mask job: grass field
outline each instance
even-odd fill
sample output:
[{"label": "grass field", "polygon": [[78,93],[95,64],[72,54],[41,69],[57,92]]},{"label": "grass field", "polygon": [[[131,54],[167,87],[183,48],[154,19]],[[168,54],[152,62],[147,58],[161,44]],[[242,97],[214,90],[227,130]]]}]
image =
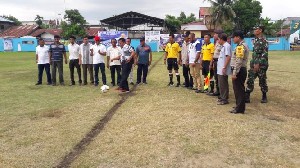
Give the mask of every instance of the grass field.
[{"label": "grass field", "polygon": [[[256,82],[251,104],[247,104],[245,115],[233,115],[228,112],[234,104],[234,98],[232,89],[230,89],[230,104],[222,107],[216,105],[216,99],[202,94],[198,94],[183,88],[167,87],[168,77],[165,65],[162,64],[161,53],[156,53],[153,61],[160,61],[151,71],[148,78],[148,85],[142,85],[137,87],[117,110],[111,120],[107,123],[102,131],[89,143],[69,166],[74,167],[192,167],[271,167],[300,167],[300,91],[299,87],[300,59],[300,52],[270,52],[270,66],[268,74],[269,96],[269,104],[260,104],[261,95],[257,80]],[[124,97],[113,89],[104,94],[100,92],[100,87],[88,86],[35,86],[37,79],[37,68],[34,57],[34,53],[2,53],[0,55],[1,64],[0,74],[0,167],[56,167],[71,150],[80,142],[99,120]],[[65,83],[69,85],[69,69],[65,66],[64,73]],[[46,77],[44,73],[43,83],[46,84]]]}]

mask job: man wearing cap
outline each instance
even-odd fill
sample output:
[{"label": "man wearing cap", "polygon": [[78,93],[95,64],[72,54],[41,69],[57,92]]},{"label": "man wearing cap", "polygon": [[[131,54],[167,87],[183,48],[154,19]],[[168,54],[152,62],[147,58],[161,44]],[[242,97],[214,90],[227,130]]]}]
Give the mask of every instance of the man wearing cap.
[{"label": "man wearing cap", "polygon": [[94,85],[97,86],[99,85],[99,77],[98,79],[99,68],[100,68],[102,76],[102,79],[103,85],[106,85],[106,80],[105,67],[105,63],[104,58],[106,55],[106,47],[102,44],[100,44],[100,37],[96,36],[95,35],[94,41],[95,39],[95,43],[92,47],[91,54],[92,57],[93,55],[94,74]]},{"label": "man wearing cap", "polygon": [[257,77],[259,78],[259,86],[261,87],[262,97],[261,103],[267,103],[267,96],[268,88],[266,78],[267,80],[267,73],[266,75],[269,66],[268,61],[268,44],[267,40],[263,37],[264,27],[262,26],[256,26],[258,27],[254,27],[254,35],[255,35],[253,51],[252,58],[250,62],[250,68],[248,76],[246,92],[246,103],[250,103],[250,93],[253,91],[254,87],[254,82]]},{"label": "man wearing cap", "polygon": [[127,44],[124,38],[120,38],[118,41],[121,48],[122,49],[121,56],[122,71],[121,75],[122,75],[121,79],[120,86],[117,90],[119,90],[123,93],[127,93],[129,92],[128,77],[131,71],[132,66],[134,62],[135,53],[133,48]]},{"label": "man wearing cap", "polygon": [[90,79],[90,83],[93,84],[94,84],[93,66],[93,57],[91,56],[91,52],[92,44],[90,44],[87,36],[86,35],[83,39],[83,43],[80,46],[80,51],[79,58],[81,61],[82,68],[83,72],[83,85],[87,85],[87,70],[89,73]]},{"label": "man wearing cap", "polygon": [[77,39],[73,36],[71,36],[69,40],[70,42],[70,44],[68,44],[69,56],[69,63],[70,75],[71,81],[70,86],[75,85],[74,74],[74,70],[76,67],[78,76],[79,81],[78,81],[80,86],[82,84],[81,73],[81,69],[80,64],[81,66],[81,60],[79,59],[80,49],[79,45],[75,43],[75,39]]},{"label": "man wearing cap", "polygon": [[[142,82],[145,84],[147,84],[147,80],[148,68],[151,64],[152,60],[152,51],[150,46],[145,43],[145,38],[141,38],[143,39],[140,39],[140,45],[137,47],[136,52],[138,66],[137,73],[137,84],[139,84]],[[143,79],[141,79],[141,78],[143,74]]]},{"label": "man wearing cap", "polygon": [[56,35],[54,37],[54,43],[50,45],[49,51],[49,55],[51,60],[52,72],[52,85],[55,86],[56,86],[56,70],[58,70],[59,76],[59,81],[61,85],[64,85],[63,70],[63,57],[65,61],[65,64],[67,64],[67,59],[66,52],[64,44],[60,43],[60,36]]},{"label": "man wearing cap", "polygon": [[236,101],[236,107],[232,110],[229,112],[236,114],[245,112],[245,81],[247,77],[247,63],[249,55],[249,49],[247,45],[244,41],[244,34],[243,32],[238,30],[233,33],[233,40],[236,45],[237,43],[237,45],[231,58],[231,59],[232,81],[234,93]]},{"label": "man wearing cap", "polygon": [[120,62],[121,56],[121,48],[117,46],[117,40],[115,39],[111,39],[111,42],[112,46],[110,46],[107,50],[107,68],[109,68],[111,72],[111,77],[112,83],[111,81],[112,86],[114,86],[116,85],[115,78],[115,73],[117,73],[117,85],[119,85],[121,80],[121,60]]}]

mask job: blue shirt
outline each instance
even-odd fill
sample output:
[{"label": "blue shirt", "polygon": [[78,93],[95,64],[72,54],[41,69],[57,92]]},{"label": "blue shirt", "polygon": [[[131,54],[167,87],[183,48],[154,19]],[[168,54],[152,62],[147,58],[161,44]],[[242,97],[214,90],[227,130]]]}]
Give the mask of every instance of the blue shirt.
[{"label": "blue shirt", "polygon": [[63,59],[63,53],[65,53],[66,52],[65,47],[63,44],[59,44],[57,45],[53,43],[53,44],[50,45],[49,52],[51,52],[52,55],[51,60],[54,61],[62,61]]},{"label": "blue shirt", "polygon": [[[152,51],[149,45],[145,44],[145,46],[143,46],[139,45],[136,50],[136,52],[138,56],[138,64],[149,64],[149,56],[151,51],[152,53]],[[149,49],[147,50],[146,51],[144,47],[148,47]]]}]

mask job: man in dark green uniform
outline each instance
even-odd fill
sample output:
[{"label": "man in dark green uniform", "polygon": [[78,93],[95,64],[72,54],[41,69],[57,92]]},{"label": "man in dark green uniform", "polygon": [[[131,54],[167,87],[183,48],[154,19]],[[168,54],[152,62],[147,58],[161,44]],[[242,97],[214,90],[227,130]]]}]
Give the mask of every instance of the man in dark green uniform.
[{"label": "man in dark green uniform", "polygon": [[254,27],[254,35],[255,35],[253,52],[251,61],[250,62],[250,69],[248,73],[247,87],[246,90],[246,103],[250,103],[250,93],[253,91],[254,87],[254,82],[257,77],[259,78],[259,85],[261,88],[262,94],[262,98],[261,103],[267,103],[267,96],[268,88],[266,78],[267,80],[267,75],[266,75],[268,68],[269,64],[268,63],[268,44],[267,40],[263,37],[264,27],[262,26],[256,26],[258,27]]}]

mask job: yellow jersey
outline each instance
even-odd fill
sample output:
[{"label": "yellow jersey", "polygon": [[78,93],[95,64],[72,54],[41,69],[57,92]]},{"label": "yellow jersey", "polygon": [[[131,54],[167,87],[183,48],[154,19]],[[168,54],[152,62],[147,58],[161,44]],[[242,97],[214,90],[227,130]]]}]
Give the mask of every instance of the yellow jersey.
[{"label": "yellow jersey", "polygon": [[178,53],[181,52],[181,48],[177,42],[176,42],[172,44],[170,43],[169,43],[166,45],[165,52],[167,52],[167,58],[178,58]]},{"label": "yellow jersey", "polygon": [[210,44],[204,44],[202,47],[201,54],[202,52],[202,60],[207,61],[211,61],[213,59],[214,51],[214,44],[212,43],[208,43]]}]

